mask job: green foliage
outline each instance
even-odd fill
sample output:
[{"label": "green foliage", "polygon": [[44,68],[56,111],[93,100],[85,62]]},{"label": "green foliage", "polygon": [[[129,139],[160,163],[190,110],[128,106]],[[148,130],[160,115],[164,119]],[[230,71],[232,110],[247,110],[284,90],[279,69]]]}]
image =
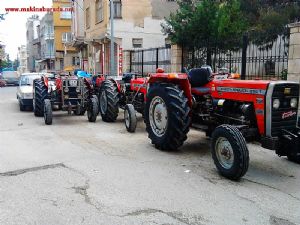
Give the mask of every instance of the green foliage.
[{"label": "green foliage", "polygon": [[250,39],[253,43],[263,47],[264,48],[268,48],[272,47],[273,42],[277,39],[278,35],[283,35],[288,36],[288,31],[287,24],[296,21],[300,19],[300,1],[280,0],[282,1],[274,0],[241,0],[241,11],[247,20],[249,25],[247,29]]},{"label": "green foliage", "polygon": [[282,0],[214,0],[178,0],[179,10],[169,18],[163,26],[163,31],[168,34],[172,42],[182,45],[190,49],[203,48],[207,50],[208,54],[216,48],[224,51],[237,49],[241,47],[243,34],[248,34],[251,41],[256,44],[265,48],[271,47],[273,43],[279,35],[285,35],[288,33],[287,26],[288,23],[296,21],[300,19],[300,1]]},{"label": "green foliage", "polygon": [[225,50],[235,48],[241,44],[241,35],[246,28],[246,21],[244,20],[240,10],[240,4],[238,0],[222,1],[214,1],[208,0],[196,1],[188,0],[184,1],[182,0],[178,2],[180,7],[176,13],[171,15],[167,22],[163,27],[163,31],[168,34],[172,41],[190,48],[200,48],[207,47],[210,51],[214,46]]}]

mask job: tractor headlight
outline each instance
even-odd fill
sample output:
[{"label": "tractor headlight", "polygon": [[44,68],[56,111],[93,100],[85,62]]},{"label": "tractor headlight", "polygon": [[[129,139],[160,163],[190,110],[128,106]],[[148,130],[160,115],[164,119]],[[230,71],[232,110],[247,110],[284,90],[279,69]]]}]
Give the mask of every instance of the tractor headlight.
[{"label": "tractor headlight", "polygon": [[280,100],[278,99],[274,99],[273,102],[273,107],[274,109],[278,109],[280,106]]},{"label": "tractor headlight", "polygon": [[293,108],[297,108],[298,104],[297,98],[292,98],[290,102],[290,106]]},{"label": "tractor headlight", "polygon": [[80,88],[78,86],[76,89],[77,94],[78,93],[80,93]]},{"label": "tractor headlight", "polygon": [[69,92],[69,88],[65,87],[67,88],[64,88],[64,92],[67,92],[65,93]]}]

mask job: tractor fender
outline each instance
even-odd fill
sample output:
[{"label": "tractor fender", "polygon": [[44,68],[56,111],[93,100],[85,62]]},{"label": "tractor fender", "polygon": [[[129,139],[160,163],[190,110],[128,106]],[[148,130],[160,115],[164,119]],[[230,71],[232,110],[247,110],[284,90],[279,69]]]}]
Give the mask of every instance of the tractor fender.
[{"label": "tractor fender", "polygon": [[170,74],[166,73],[159,73],[155,74],[150,74],[150,75],[147,86],[148,86],[147,91],[149,87],[150,86],[155,83],[161,83],[178,85],[180,88],[180,89],[184,91],[184,93],[188,100],[188,103],[189,107],[192,107],[192,100],[191,87],[190,83],[188,79],[188,75],[187,74],[183,74],[171,73]]}]

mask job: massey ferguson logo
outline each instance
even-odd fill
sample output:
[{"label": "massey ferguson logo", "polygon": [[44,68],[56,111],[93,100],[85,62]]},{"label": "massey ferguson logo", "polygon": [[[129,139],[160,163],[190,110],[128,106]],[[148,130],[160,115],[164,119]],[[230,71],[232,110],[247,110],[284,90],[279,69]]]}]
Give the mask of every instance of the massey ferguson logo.
[{"label": "massey ferguson logo", "polygon": [[290,112],[286,112],[282,114],[282,119],[285,119],[296,115],[296,112],[294,111],[288,111]]}]

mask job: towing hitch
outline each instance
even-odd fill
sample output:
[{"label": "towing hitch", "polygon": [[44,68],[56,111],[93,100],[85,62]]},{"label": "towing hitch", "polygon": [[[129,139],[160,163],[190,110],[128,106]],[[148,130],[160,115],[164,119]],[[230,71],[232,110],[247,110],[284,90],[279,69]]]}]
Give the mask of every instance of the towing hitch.
[{"label": "towing hitch", "polygon": [[276,150],[276,153],[280,156],[284,156],[288,155],[295,156],[299,156],[300,154],[300,129],[296,129],[294,132],[283,129],[282,132],[282,134],[280,138],[281,140],[281,144],[280,148]]}]

